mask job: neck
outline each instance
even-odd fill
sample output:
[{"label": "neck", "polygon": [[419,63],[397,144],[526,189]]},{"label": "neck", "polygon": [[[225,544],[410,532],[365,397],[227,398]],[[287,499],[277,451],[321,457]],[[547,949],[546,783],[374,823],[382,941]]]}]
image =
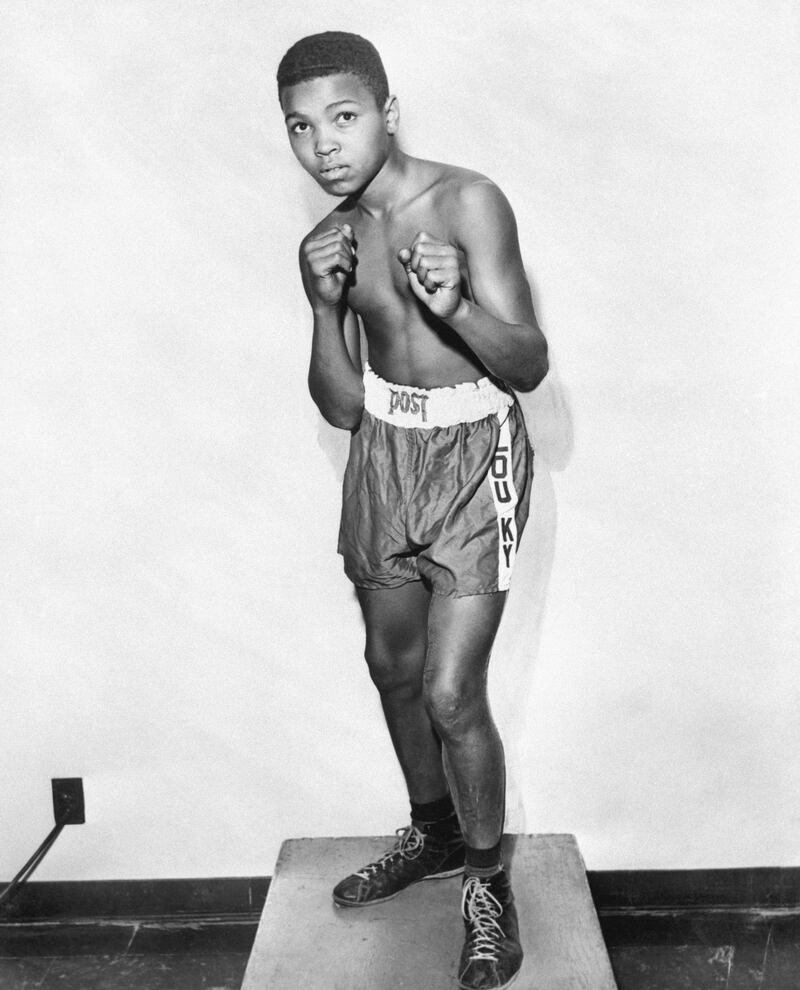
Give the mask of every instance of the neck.
[{"label": "neck", "polygon": [[402,152],[393,144],[390,153],[381,169],[372,180],[355,198],[356,208],[373,217],[387,214],[408,197],[408,184],[412,175],[414,159]]}]

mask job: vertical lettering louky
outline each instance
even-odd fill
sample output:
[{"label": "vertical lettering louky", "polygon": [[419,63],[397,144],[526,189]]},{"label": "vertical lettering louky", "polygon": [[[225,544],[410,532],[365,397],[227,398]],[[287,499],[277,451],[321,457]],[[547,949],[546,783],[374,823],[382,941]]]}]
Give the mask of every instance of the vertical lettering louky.
[{"label": "vertical lettering louky", "polygon": [[498,536],[498,590],[508,590],[517,547],[517,531],[515,514],[518,498],[514,484],[511,451],[511,439],[508,417],[501,425],[499,439],[489,476],[489,482],[497,514]]}]

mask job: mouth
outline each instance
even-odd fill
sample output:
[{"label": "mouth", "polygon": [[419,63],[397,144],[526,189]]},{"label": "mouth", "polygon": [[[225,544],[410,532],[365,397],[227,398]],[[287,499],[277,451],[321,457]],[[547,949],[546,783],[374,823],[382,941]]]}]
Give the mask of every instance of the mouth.
[{"label": "mouth", "polygon": [[333,166],[328,166],[320,169],[320,175],[327,180],[333,180],[342,177],[347,170],[347,166],[341,165],[337,165]]}]

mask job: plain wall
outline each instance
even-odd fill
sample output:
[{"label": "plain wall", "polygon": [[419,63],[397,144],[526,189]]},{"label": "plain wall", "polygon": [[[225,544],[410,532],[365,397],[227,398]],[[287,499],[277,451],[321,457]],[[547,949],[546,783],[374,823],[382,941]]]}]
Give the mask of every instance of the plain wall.
[{"label": "plain wall", "polygon": [[11,877],[52,825],[50,777],[83,776],[88,823],[66,829],[36,876],[42,880],[270,874],[283,837],[387,833],[407,820],[406,797],[364,664],[361,617],[335,551],[341,440],[322,428],[305,386],[311,323],[297,273],[297,243],[331,205],[290,156],[273,77],[280,55],[298,36],[332,27],[360,31],[380,47],[401,106],[404,148],[488,173],[510,197],[554,367],[531,401],[538,458],[534,510],[492,667],[492,694],[510,758],[509,829],[575,832],[590,869],[797,865],[798,775],[798,397],[800,5],[789,0],[725,0],[486,3],[350,2],[346,16],[316,3],[3,0],[0,103],[0,314],[2,746],[0,876]]}]

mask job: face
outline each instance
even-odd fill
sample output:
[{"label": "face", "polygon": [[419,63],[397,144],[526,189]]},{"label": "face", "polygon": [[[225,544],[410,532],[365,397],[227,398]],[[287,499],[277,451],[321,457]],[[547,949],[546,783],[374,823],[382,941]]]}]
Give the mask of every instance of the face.
[{"label": "face", "polygon": [[306,81],[284,89],[280,95],[292,150],[302,166],[326,192],[338,196],[350,195],[364,188],[380,170],[389,155],[392,135],[397,130],[397,105],[392,97],[384,108],[379,108],[371,91],[356,77],[350,74],[336,74]]}]

